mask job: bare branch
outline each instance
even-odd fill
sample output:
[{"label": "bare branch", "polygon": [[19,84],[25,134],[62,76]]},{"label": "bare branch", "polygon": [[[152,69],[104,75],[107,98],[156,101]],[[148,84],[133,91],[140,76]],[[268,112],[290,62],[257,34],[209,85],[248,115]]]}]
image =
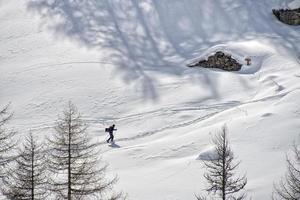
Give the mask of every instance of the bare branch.
[{"label": "bare branch", "polygon": [[204,200],[212,196],[216,195],[220,198],[224,200],[229,199],[241,199],[239,200],[245,199],[246,195],[242,192],[244,188],[247,183],[247,179],[245,175],[241,177],[235,177],[234,170],[239,166],[240,162],[234,162],[235,158],[233,153],[230,147],[226,127],[223,127],[221,133],[213,137],[212,141],[215,146],[215,151],[217,155],[216,158],[212,158],[208,161],[204,161],[203,163],[207,170],[203,177],[208,181],[208,186],[206,190],[209,194],[205,196],[195,196],[199,200]]},{"label": "bare branch", "polygon": [[286,173],[284,178],[282,178],[278,184],[274,186],[274,190],[273,194],[272,199],[277,200],[295,200],[300,199],[300,151],[294,143],[291,155],[287,156],[287,173]]},{"label": "bare branch", "polygon": [[[105,177],[105,174],[107,166],[100,161],[98,147],[93,144],[87,133],[87,126],[82,122],[81,117],[76,107],[70,102],[63,113],[63,117],[59,118],[56,124],[54,137],[48,139],[50,146],[51,152],[49,152],[49,166],[50,170],[53,174],[51,182],[51,190],[56,194],[56,198],[61,199],[69,199],[67,200],[76,199],[104,199],[109,197],[109,192],[112,193],[112,186],[116,183],[117,178],[108,181]],[[112,196],[108,199],[120,199],[124,196],[120,193]]]}]

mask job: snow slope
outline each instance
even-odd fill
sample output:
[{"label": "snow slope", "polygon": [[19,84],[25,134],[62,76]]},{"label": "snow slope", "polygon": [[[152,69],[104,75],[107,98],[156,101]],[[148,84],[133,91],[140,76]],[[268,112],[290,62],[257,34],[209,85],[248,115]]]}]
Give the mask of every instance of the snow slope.
[{"label": "snow slope", "polygon": [[[110,164],[111,174],[117,173],[120,179],[117,187],[128,193],[131,200],[176,200],[194,199],[194,194],[202,191],[205,186],[201,161],[211,151],[210,136],[218,131],[226,123],[230,133],[231,143],[236,155],[242,161],[239,170],[247,173],[248,181],[247,190],[252,199],[270,199],[273,184],[285,173],[285,155],[294,141],[299,142],[300,120],[300,67],[299,61],[300,51],[300,27],[287,26],[278,21],[271,13],[271,8],[292,7],[299,4],[299,0],[155,0],[66,0],[62,1],[48,0],[5,1],[0,0],[0,78],[1,106],[11,101],[14,118],[11,123],[19,133],[20,138],[30,130],[42,137],[52,133],[54,123],[67,101],[72,100],[78,107],[89,127],[89,132],[101,146],[105,158]],[[187,63],[211,54],[218,50],[229,52],[242,63],[245,57],[252,57],[253,66],[244,66],[240,72],[229,72],[185,67]],[[103,128],[113,123],[118,127],[116,147],[109,147],[103,141],[107,136]]]}]

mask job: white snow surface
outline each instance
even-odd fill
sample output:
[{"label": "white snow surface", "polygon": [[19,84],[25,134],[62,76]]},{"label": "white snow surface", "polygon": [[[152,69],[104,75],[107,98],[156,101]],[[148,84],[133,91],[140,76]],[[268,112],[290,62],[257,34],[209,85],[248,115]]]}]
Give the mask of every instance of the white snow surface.
[{"label": "white snow surface", "polygon": [[[286,25],[276,20],[272,13],[271,9],[299,5],[299,0],[99,0],[87,0],[83,1],[71,0],[58,1],[52,0],[0,0],[0,80],[1,106],[11,102],[11,109],[15,114],[10,124],[18,133],[20,140],[31,130],[34,134],[42,138],[52,133],[55,121],[69,100],[76,104],[89,128],[88,132],[101,147],[104,159],[110,164],[109,173],[118,175],[119,181],[116,188],[129,194],[129,199],[138,200],[180,200],[195,199],[194,195],[202,192],[206,185],[203,175],[204,169],[201,160],[213,153],[210,137],[220,131],[224,123],[228,127],[231,144],[235,154],[241,162],[238,173],[247,174],[248,182],[246,188],[249,196],[255,200],[270,199],[273,185],[285,172],[285,156],[294,141],[299,143],[300,123],[300,27]],[[249,57],[253,60],[251,66],[243,66],[241,72],[228,72],[198,68],[188,68],[185,64],[214,53],[219,49],[229,53],[245,65],[244,58]],[[111,147],[104,142],[107,136],[103,129],[113,123],[117,124],[116,145]]]}]

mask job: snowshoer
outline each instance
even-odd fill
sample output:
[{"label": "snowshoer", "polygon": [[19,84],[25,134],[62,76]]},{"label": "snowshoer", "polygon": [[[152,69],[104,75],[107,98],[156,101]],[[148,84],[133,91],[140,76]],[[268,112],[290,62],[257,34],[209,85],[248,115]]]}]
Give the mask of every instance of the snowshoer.
[{"label": "snowshoer", "polygon": [[114,142],[113,140],[114,140],[113,130],[114,131],[118,130],[116,129],[115,128],[115,124],[114,124],[108,128],[105,129],[106,132],[108,132],[110,137],[109,138],[107,141],[107,143],[111,142],[109,141]]}]

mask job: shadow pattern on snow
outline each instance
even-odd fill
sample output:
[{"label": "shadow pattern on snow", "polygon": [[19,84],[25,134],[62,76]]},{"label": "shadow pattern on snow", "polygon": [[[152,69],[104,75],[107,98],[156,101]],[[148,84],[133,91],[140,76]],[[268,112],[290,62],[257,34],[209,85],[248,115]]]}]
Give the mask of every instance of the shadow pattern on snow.
[{"label": "shadow pattern on snow", "polygon": [[[276,22],[270,24],[275,18],[271,13],[271,8],[279,4],[278,0],[255,1],[221,0],[142,0],[53,0],[29,0],[27,6],[30,11],[37,12],[47,20],[52,18],[51,28],[58,34],[72,38],[88,47],[95,48],[100,47],[108,52],[110,61],[117,67],[118,72],[122,74],[126,82],[138,81],[142,88],[144,99],[157,99],[156,84],[155,78],[151,77],[148,72],[155,71],[172,75],[181,75],[187,69],[183,66],[179,66],[178,63],[183,63],[186,59],[190,59],[200,52],[217,44],[224,43],[229,41],[248,40],[261,36],[266,36],[272,38],[272,42],[282,44],[299,52],[299,42],[295,41],[297,31],[288,27],[279,26]],[[202,84],[206,85],[212,92],[212,98],[218,97],[217,80],[205,73],[198,73],[197,75]],[[263,10],[270,7],[269,11]]]}]

